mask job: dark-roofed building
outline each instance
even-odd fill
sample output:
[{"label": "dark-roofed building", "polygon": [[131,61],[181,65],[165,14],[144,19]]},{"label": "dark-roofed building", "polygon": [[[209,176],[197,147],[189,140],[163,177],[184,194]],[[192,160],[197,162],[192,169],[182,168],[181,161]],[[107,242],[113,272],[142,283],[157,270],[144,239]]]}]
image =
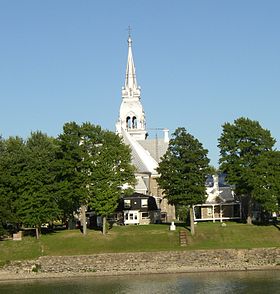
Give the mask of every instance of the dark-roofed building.
[{"label": "dark-roofed building", "polygon": [[[121,200],[119,205],[117,209],[117,215],[123,217],[122,222],[124,225],[135,224],[144,224],[157,223],[161,222],[161,215],[160,210],[157,205],[156,200],[154,197],[136,192],[129,196],[124,196]],[[119,211],[122,214],[118,214]]]}]

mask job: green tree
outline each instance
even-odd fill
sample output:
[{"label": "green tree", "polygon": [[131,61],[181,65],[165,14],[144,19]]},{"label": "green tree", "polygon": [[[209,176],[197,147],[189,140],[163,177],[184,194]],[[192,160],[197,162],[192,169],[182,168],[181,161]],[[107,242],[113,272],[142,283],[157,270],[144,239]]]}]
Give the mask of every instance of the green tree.
[{"label": "green tree", "polygon": [[57,163],[60,171],[59,180],[59,184],[61,196],[61,204],[64,208],[65,217],[70,219],[73,218],[73,213],[81,213],[81,217],[83,230],[83,234],[86,234],[86,218],[85,207],[88,206],[90,200],[94,192],[93,175],[96,171],[97,166],[96,161],[96,157],[100,152],[100,148],[103,144],[103,131],[100,126],[95,126],[89,123],[83,123],[81,126],[74,122],[69,122],[64,125],[62,134],[58,138],[58,143],[60,147],[58,154],[58,159]]},{"label": "green tree", "polygon": [[19,183],[18,196],[15,202],[18,217],[25,226],[31,226],[36,228],[36,237],[39,238],[40,230],[43,223],[51,222],[60,217],[61,212],[58,205],[57,195],[56,193],[57,189],[55,181],[56,175],[54,168],[56,146],[53,139],[38,131],[30,134],[32,135],[27,139],[25,147],[25,160],[26,164],[19,174],[17,179]]},{"label": "green tree", "polygon": [[[64,132],[59,136],[58,141],[60,146],[59,163],[61,167],[61,185],[63,193],[62,199],[66,199],[66,202],[70,203],[69,208],[69,212],[80,207],[89,206],[99,215],[103,217],[103,232],[105,232],[106,221],[106,217],[112,213],[117,206],[119,198],[121,194],[121,187],[126,183],[133,183],[134,179],[129,148],[122,143],[120,138],[115,134],[108,131],[102,130],[100,126],[95,126],[89,123],[84,123],[81,125],[71,122],[64,125]],[[85,222],[83,227],[85,235]]]},{"label": "green tree", "polygon": [[6,227],[8,223],[13,227],[16,228],[20,221],[17,214],[17,210],[15,204],[19,196],[20,181],[19,180],[21,174],[26,165],[25,150],[25,145],[23,139],[16,137],[11,137],[5,140],[3,139],[0,140],[0,204],[0,227],[1,235],[5,233],[4,227]]},{"label": "green tree", "polygon": [[85,161],[83,159],[85,156],[81,147],[82,135],[81,127],[74,122],[68,122],[63,127],[63,133],[58,136],[57,141],[59,148],[57,152],[56,170],[58,170],[57,181],[59,189],[58,190],[60,202],[59,203],[64,215],[64,220],[72,220],[73,216],[73,213],[78,211],[82,204],[83,198],[86,198],[87,193],[86,186],[84,182],[85,174],[83,173]]},{"label": "green tree", "polygon": [[205,181],[210,169],[209,164],[209,159],[206,157],[208,152],[197,139],[187,132],[185,128],[179,128],[174,131],[173,137],[170,141],[168,149],[165,155],[162,157],[157,170],[160,174],[158,181],[159,186],[163,189],[170,204],[185,206],[190,206],[190,211],[191,233],[194,234],[194,229],[193,210],[192,205],[199,203],[204,203],[206,199],[206,190]]},{"label": "green tree", "polygon": [[7,216],[8,207],[7,202],[8,202],[6,196],[3,192],[2,184],[3,178],[2,180],[3,174],[2,165],[1,165],[5,148],[5,144],[3,139],[0,135],[0,204],[1,202],[0,209],[0,238],[4,236],[6,232],[5,228],[4,227],[6,226],[7,220],[9,217],[9,212]]},{"label": "green tree", "polygon": [[106,225],[107,217],[115,211],[118,205],[120,197],[124,192],[123,187],[126,185],[134,186],[135,182],[134,172],[134,168],[131,163],[131,153],[129,147],[124,144],[119,136],[109,131],[103,131],[102,142],[99,146],[99,150],[95,158],[94,163],[95,167],[91,178],[93,189],[89,202],[89,206],[92,207],[95,212],[103,218],[103,234],[106,234]]},{"label": "green tree", "polygon": [[3,181],[3,176],[5,175],[5,171],[3,174],[3,168],[2,170],[3,164],[3,156],[5,149],[5,144],[4,140],[0,135],[0,204],[1,202],[0,209],[0,238],[4,236],[6,234],[6,230],[5,228],[9,219],[11,215],[11,210],[10,212],[7,196],[5,192],[7,191],[3,191],[3,185],[2,187]]},{"label": "green tree", "polygon": [[275,212],[279,211],[280,197],[280,152],[274,150],[262,153],[259,157],[251,177],[250,181],[252,182],[251,185],[255,187],[252,192],[252,198],[259,203],[262,207],[264,211],[269,212]]},{"label": "green tree", "polygon": [[218,146],[220,149],[220,169],[227,174],[227,180],[230,184],[235,185],[235,190],[236,194],[242,197],[246,197],[248,200],[247,224],[252,224],[252,200],[258,187],[258,180],[255,169],[260,160],[260,155],[272,150],[276,140],[271,136],[270,131],[262,128],[259,122],[251,120],[247,118],[242,117],[235,120],[233,124],[227,123],[224,124],[222,133],[218,141],[219,142]]}]

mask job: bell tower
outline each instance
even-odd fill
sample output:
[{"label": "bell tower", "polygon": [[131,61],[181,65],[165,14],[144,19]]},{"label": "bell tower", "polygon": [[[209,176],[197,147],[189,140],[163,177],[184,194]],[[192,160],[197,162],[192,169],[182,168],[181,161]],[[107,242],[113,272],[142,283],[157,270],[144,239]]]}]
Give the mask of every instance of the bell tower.
[{"label": "bell tower", "polygon": [[132,50],[132,40],[129,32],[128,41],[128,54],[126,70],[125,81],[124,85],[122,88],[122,100],[119,114],[119,118],[116,124],[116,132],[121,135],[122,129],[126,131],[137,140],[145,140],[147,136],[146,126],[145,115],[141,101],[141,88],[137,84],[136,76],[136,72],[133,59]]}]

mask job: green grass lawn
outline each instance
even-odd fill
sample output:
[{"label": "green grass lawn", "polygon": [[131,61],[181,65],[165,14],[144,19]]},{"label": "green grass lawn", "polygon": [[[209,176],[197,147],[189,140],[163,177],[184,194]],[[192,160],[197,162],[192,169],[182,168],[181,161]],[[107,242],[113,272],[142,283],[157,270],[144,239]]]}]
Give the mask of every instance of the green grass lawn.
[{"label": "green grass lawn", "polygon": [[196,236],[192,239],[190,245],[187,247],[190,249],[211,249],[234,248],[251,248],[274,247],[280,247],[280,229],[272,225],[268,226],[262,226],[242,224],[241,223],[227,222],[225,227],[221,226],[219,222],[215,223],[199,223],[197,227]]},{"label": "green grass lawn", "polygon": [[73,255],[90,254],[108,252],[160,251],[165,250],[186,250],[207,249],[232,248],[280,247],[280,230],[274,226],[250,226],[250,225],[228,222],[226,226],[222,227],[220,223],[198,223],[196,226],[196,234],[193,238],[188,231],[188,246],[184,247],[180,247],[179,242],[179,230],[187,230],[181,225],[177,225],[177,231],[169,231],[169,226],[164,224],[157,225],[135,226],[123,226],[113,227],[106,236],[103,236],[100,231],[89,230],[87,235],[83,236],[79,230],[64,230],[41,236],[40,240],[36,240],[35,237],[24,237],[22,241],[0,241],[0,264],[3,264],[10,260],[32,259],[44,255]]}]

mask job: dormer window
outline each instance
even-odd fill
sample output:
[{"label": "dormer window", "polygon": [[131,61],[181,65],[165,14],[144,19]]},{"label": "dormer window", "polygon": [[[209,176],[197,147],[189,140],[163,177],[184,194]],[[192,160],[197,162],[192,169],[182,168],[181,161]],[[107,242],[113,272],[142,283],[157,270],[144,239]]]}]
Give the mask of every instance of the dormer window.
[{"label": "dormer window", "polygon": [[141,207],[143,208],[147,208],[148,206],[148,199],[141,199]]},{"label": "dormer window", "polygon": [[127,199],[125,199],[124,202],[124,208],[130,208],[131,206],[131,200]]}]

